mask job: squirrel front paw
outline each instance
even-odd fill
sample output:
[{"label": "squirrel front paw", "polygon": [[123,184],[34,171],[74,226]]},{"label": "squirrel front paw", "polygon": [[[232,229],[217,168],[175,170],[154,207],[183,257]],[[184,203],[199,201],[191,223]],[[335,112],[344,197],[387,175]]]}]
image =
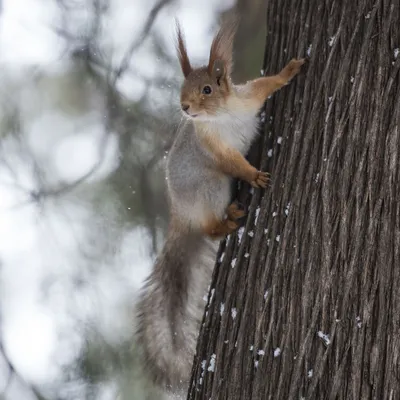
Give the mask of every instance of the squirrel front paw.
[{"label": "squirrel front paw", "polygon": [[256,173],[254,177],[250,183],[251,185],[252,186],[256,188],[266,188],[270,179],[270,177],[269,173],[260,171],[256,171]]},{"label": "squirrel front paw", "polygon": [[288,63],[287,67],[287,71],[289,80],[299,73],[302,66],[306,61],[306,59],[294,59],[294,58]]}]

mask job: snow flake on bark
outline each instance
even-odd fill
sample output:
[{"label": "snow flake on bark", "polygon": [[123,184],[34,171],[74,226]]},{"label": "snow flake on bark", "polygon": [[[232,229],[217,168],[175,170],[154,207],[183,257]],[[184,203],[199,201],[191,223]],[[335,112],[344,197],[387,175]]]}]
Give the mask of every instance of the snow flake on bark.
[{"label": "snow flake on bark", "polygon": [[236,318],[237,314],[237,310],[236,308],[232,308],[231,311],[232,319],[234,320]]},{"label": "snow flake on bark", "polygon": [[215,370],[215,364],[216,358],[216,354],[212,354],[210,361],[210,364],[207,370],[209,372],[214,372]]},{"label": "snow flake on bark", "polygon": [[330,340],[329,336],[321,331],[318,331],[317,333],[318,337],[322,339],[325,345],[328,346],[330,344]]}]

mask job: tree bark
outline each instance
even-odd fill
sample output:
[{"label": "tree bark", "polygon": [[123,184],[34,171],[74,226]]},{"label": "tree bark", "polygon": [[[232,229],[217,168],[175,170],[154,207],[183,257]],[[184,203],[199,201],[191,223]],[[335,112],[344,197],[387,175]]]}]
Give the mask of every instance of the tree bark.
[{"label": "tree bark", "polygon": [[400,57],[400,4],[398,0],[268,0],[267,5],[267,74],[277,73],[292,57],[309,55],[309,63],[303,72],[267,102],[265,130],[259,149],[262,169],[272,172],[272,186],[264,192],[256,191],[251,199],[245,229],[230,237],[221,246],[212,281],[209,298],[199,338],[188,399],[355,399],[400,399],[400,81],[399,77]]}]

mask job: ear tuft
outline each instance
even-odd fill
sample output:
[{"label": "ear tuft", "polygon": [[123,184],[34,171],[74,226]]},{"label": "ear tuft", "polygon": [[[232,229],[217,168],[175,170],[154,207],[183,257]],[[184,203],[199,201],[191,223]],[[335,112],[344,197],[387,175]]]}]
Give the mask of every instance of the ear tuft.
[{"label": "ear tuft", "polygon": [[238,17],[235,14],[222,23],[221,27],[214,38],[211,47],[208,68],[209,75],[215,75],[216,69],[222,69],[223,75],[230,76],[233,64],[232,59],[233,43],[238,24]]},{"label": "ear tuft", "polygon": [[224,61],[218,59],[214,61],[212,68],[212,77],[216,79],[219,86],[220,79],[225,76],[226,72],[225,64]]},{"label": "ear tuft", "polygon": [[180,27],[179,20],[175,19],[176,28],[176,32],[177,36],[176,45],[178,57],[184,77],[186,78],[192,70],[192,68],[188,57],[184,36]]}]

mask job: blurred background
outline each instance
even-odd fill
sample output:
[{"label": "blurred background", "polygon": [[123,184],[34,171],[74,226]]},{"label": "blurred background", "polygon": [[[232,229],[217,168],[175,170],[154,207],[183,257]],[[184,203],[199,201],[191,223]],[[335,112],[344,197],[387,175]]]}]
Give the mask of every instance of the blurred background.
[{"label": "blurred background", "polygon": [[56,399],[137,400],[162,398],[143,375],[135,353],[133,308],[138,291],[162,245],[168,219],[168,207],[165,192],[164,163],[181,118],[179,106],[179,89],[182,79],[174,49],[174,18],[178,17],[185,32],[190,57],[194,64],[206,64],[211,41],[222,15],[235,9],[242,16],[235,46],[235,80],[243,81],[259,75],[265,46],[264,0],[3,0],[0,5],[0,400]]}]

